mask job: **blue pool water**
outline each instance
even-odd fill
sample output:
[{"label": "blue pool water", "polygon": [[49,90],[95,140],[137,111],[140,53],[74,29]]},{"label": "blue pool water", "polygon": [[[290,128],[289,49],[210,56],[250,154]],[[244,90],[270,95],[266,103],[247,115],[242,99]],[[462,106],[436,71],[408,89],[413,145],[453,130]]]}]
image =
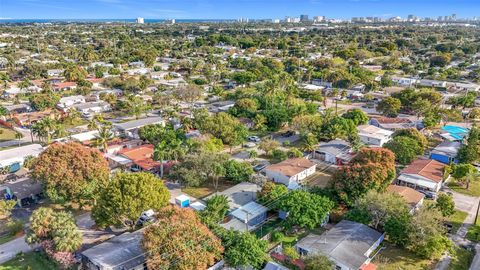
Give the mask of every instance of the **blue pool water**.
[{"label": "blue pool water", "polygon": [[458,139],[462,139],[467,135],[469,131],[468,129],[457,126],[449,125],[447,125],[441,128],[444,131],[448,132],[453,138]]}]

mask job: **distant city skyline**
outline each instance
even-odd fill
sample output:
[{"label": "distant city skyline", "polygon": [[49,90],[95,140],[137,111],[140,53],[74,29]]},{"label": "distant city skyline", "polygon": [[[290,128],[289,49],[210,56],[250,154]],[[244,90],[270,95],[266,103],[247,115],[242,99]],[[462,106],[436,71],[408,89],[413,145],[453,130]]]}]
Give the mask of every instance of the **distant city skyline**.
[{"label": "distant city skyline", "polygon": [[325,16],[329,18],[349,19],[353,17],[376,17],[387,18],[397,16],[406,17],[411,14],[420,17],[430,17],[434,18],[451,14],[457,14],[457,18],[465,18],[480,17],[480,1],[476,0],[342,0],[266,0],[262,1],[250,0],[84,0],[80,1],[62,0],[0,0],[0,19],[128,19],[140,17],[147,19],[236,19],[240,18],[259,19],[283,19],[287,16],[298,17],[302,14],[308,15],[310,19],[316,16]]}]

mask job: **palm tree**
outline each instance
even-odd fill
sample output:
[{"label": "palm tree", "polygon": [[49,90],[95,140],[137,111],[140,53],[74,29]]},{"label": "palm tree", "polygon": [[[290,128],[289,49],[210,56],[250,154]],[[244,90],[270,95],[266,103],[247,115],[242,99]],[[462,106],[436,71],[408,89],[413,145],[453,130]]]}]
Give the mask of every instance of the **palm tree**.
[{"label": "palm tree", "polygon": [[51,141],[51,136],[53,132],[54,132],[56,128],[56,124],[54,120],[53,120],[49,117],[45,117],[33,124],[31,128],[34,135],[38,137],[39,139],[44,140],[45,140],[45,138],[48,145]]},{"label": "palm tree", "polygon": [[16,132],[15,135],[15,137],[18,141],[18,146],[20,146],[21,138],[22,140],[23,136],[22,133],[18,132]]},{"label": "palm tree", "polygon": [[114,136],[112,131],[111,130],[110,126],[107,125],[105,126],[106,125],[102,126],[98,129],[98,135],[96,135],[95,141],[95,145],[103,147],[102,148],[104,153],[106,153],[108,148],[108,143],[112,140]]},{"label": "palm tree", "polygon": [[160,172],[160,177],[163,178],[164,168],[164,163],[168,158],[170,153],[167,145],[165,141],[163,141],[154,146],[153,159],[159,161],[160,161],[161,165]]}]

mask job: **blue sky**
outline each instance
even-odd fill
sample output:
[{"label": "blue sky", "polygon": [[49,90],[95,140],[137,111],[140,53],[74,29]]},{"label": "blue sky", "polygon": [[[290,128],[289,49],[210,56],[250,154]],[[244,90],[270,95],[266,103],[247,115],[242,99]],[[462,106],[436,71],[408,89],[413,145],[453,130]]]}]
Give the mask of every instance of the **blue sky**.
[{"label": "blue sky", "polygon": [[309,16],[322,15],[332,18],[349,18],[353,16],[376,16],[383,17],[415,15],[423,17],[427,16],[431,17],[456,13],[458,17],[467,17],[480,16],[480,0],[0,0],[0,18],[24,19],[125,19],[139,17],[150,19],[174,18],[179,19],[224,19],[245,17],[250,18],[283,18],[287,16],[297,16],[301,14],[308,14]]}]

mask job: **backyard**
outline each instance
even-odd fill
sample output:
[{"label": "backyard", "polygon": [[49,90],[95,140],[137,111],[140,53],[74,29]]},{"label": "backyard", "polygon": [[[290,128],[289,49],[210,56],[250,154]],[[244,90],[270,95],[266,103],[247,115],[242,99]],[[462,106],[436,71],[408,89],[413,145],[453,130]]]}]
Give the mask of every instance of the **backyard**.
[{"label": "backyard", "polygon": [[[182,189],[182,193],[183,192],[195,198],[200,199],[204,198],[211,194],[212,194],[216,191],[212,183],[209,181],[206,185],[198,187],[187,187]],[[218,191],[222,191],[227,189],[235,185],[234,183],[222,180],[219,180],[218,187]]]},{"label": "backyard", "polygon": [[480,181],[472,181],[468,189],[460,183],[457,182],[453,180],[449,182],[448,181],[448,186],[453,190],[460,193],[467,195],[476,197],[480,196]]},{"label": "backyard", "polygon": [[328,173],[324,172],[316,171],[316,172],[305,179],[304,181],[308,187],[316,187],[323,188],[327,187],[330,182],[331,178],[332,180],[332,175]]},{"label": "backyard", "polygon": [[4,127],[0,127],[0,142],[5,141],[15,140],[16,139],[15,136],[16,132],[14,130],[5,128]]},{"label": "backyard", "polygon": [[23,253],[18,255],[13,259],[5,263],[0,265],[0,270],[25,270],[29,269],[34,270],[57,270],[58,268],[57,266],[46,258],[44,254],[37,252],[32,252],[24,254]]},{"label": "backyard", "polygon": [[377,265],[379,270],[396,270],[400,269],[405,270],[429,270],[434,268],[434,262],[430,260],[420,258],[414,254],[404,249],[399,248],[389,244],[385,242],[385,248],[374,258],[373,263]]},{"label": "backyard", "polygon": [[453,233],[454,233],[458,230],[465,220],[468,214],[468,213],[462,211],[456,210],[455,210],[453,215],[449,216],[447,220],[453,227],[452,232]]}]

